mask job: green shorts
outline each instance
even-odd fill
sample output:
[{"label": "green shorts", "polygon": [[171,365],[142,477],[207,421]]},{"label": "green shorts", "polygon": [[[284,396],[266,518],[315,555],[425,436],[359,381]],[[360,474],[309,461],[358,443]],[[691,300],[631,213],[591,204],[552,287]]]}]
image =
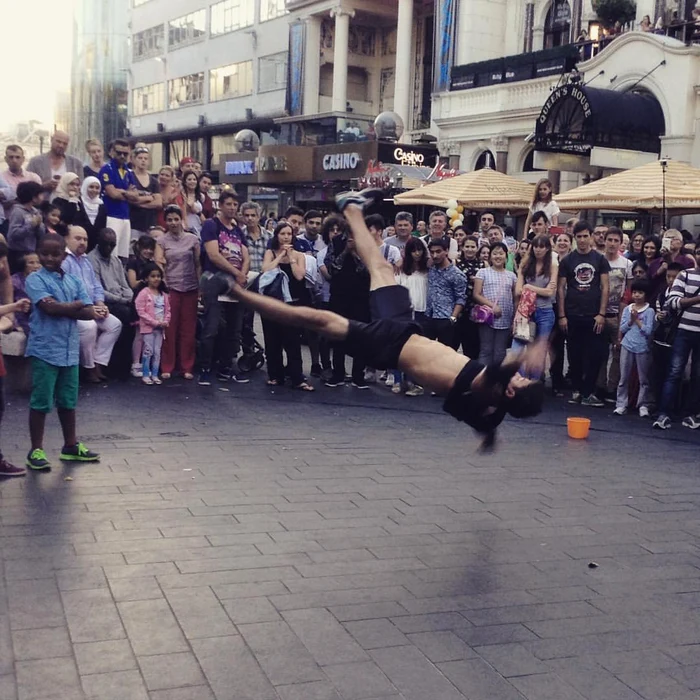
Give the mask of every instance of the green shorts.
[{"label": "green shorts", "polygon": [[30,401],[30,408],[39,412],[50,413],[55,405],[58,409],[74,410],[77,406],[79,385],[79,366],[56,366],[32,356],[32,391]]}]

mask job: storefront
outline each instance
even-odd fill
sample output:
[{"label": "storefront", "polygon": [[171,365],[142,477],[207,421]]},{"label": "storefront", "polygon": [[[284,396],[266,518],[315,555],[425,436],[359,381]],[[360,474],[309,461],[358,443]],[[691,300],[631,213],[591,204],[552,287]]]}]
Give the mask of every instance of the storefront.
[{"label": "storefront", "polygon": [[314,207],[329,211],[337,193],[349,189],[356,189],[360,180],[365,176],[371,164],[387,164],[399,168],[434,167],[439,154],[434,146],[420,144],[414,145],[372,141],[357,141],[349,143],[320,146],[263,146],[256,152],[230,154],[222,156],[220,167],[220,182],[234,185],[242,196],[254,195],[256,186],[278,189],[278,206],[280,211],[293,202],[307,209]]}]

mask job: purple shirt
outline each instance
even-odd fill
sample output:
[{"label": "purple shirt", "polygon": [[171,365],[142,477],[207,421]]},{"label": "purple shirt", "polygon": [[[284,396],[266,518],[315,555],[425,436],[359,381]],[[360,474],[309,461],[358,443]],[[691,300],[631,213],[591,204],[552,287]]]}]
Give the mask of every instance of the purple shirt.
[{"label": "purple shirt", "polygon": [[186,232],[177,237],[168,232],[159,238],[158,243],[163,250],[166,262],[165,273],[165,282],[171,290],[182,293],[197,290],[198,284],[195,262],[194,252],[199,243],[198,237],[193,234]]},{"label": "purple shirt", "polygon": [[209,241],[218,241],[219,251],[229,264],[241,271],[243,264],[243,249],[245,245],[244,236],[238,225],[230,229],[225,226],[217,216],[203,223],[201,234],[203,257],[203,270],[214,273],[221,271],[207,257],[205,244]]}]

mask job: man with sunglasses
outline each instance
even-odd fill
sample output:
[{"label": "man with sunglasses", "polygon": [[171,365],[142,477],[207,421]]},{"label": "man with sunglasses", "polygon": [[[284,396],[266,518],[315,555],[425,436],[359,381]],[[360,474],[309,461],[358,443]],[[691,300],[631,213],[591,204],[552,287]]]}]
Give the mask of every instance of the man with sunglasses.
[{"label": "man with sunglasses", "polygon": [[127,164],[130,154],[129,142],[123,139],[116,139],[109,146],[110,161],[103,166],[99,174],[107,215],[107,227],[115,232],[117,239],[116,255],[124,260],[128,259],[131,235],[130,216],[130,204],[139,202],[140,196],[132,182]]}]

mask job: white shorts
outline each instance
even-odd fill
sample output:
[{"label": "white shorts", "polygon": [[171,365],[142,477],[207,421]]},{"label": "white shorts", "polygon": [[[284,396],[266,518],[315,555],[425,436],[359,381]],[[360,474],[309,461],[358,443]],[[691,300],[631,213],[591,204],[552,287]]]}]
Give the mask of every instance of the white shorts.
[{"label": "white shorts", "polygon": [[107,217],[106,223],[106,227],[115,231],[117,239],[116,255],[122,258],[128,258],[131,252],[130,248],[131,236],[131,228],[129,219],[121,219],[113,217]]}]

